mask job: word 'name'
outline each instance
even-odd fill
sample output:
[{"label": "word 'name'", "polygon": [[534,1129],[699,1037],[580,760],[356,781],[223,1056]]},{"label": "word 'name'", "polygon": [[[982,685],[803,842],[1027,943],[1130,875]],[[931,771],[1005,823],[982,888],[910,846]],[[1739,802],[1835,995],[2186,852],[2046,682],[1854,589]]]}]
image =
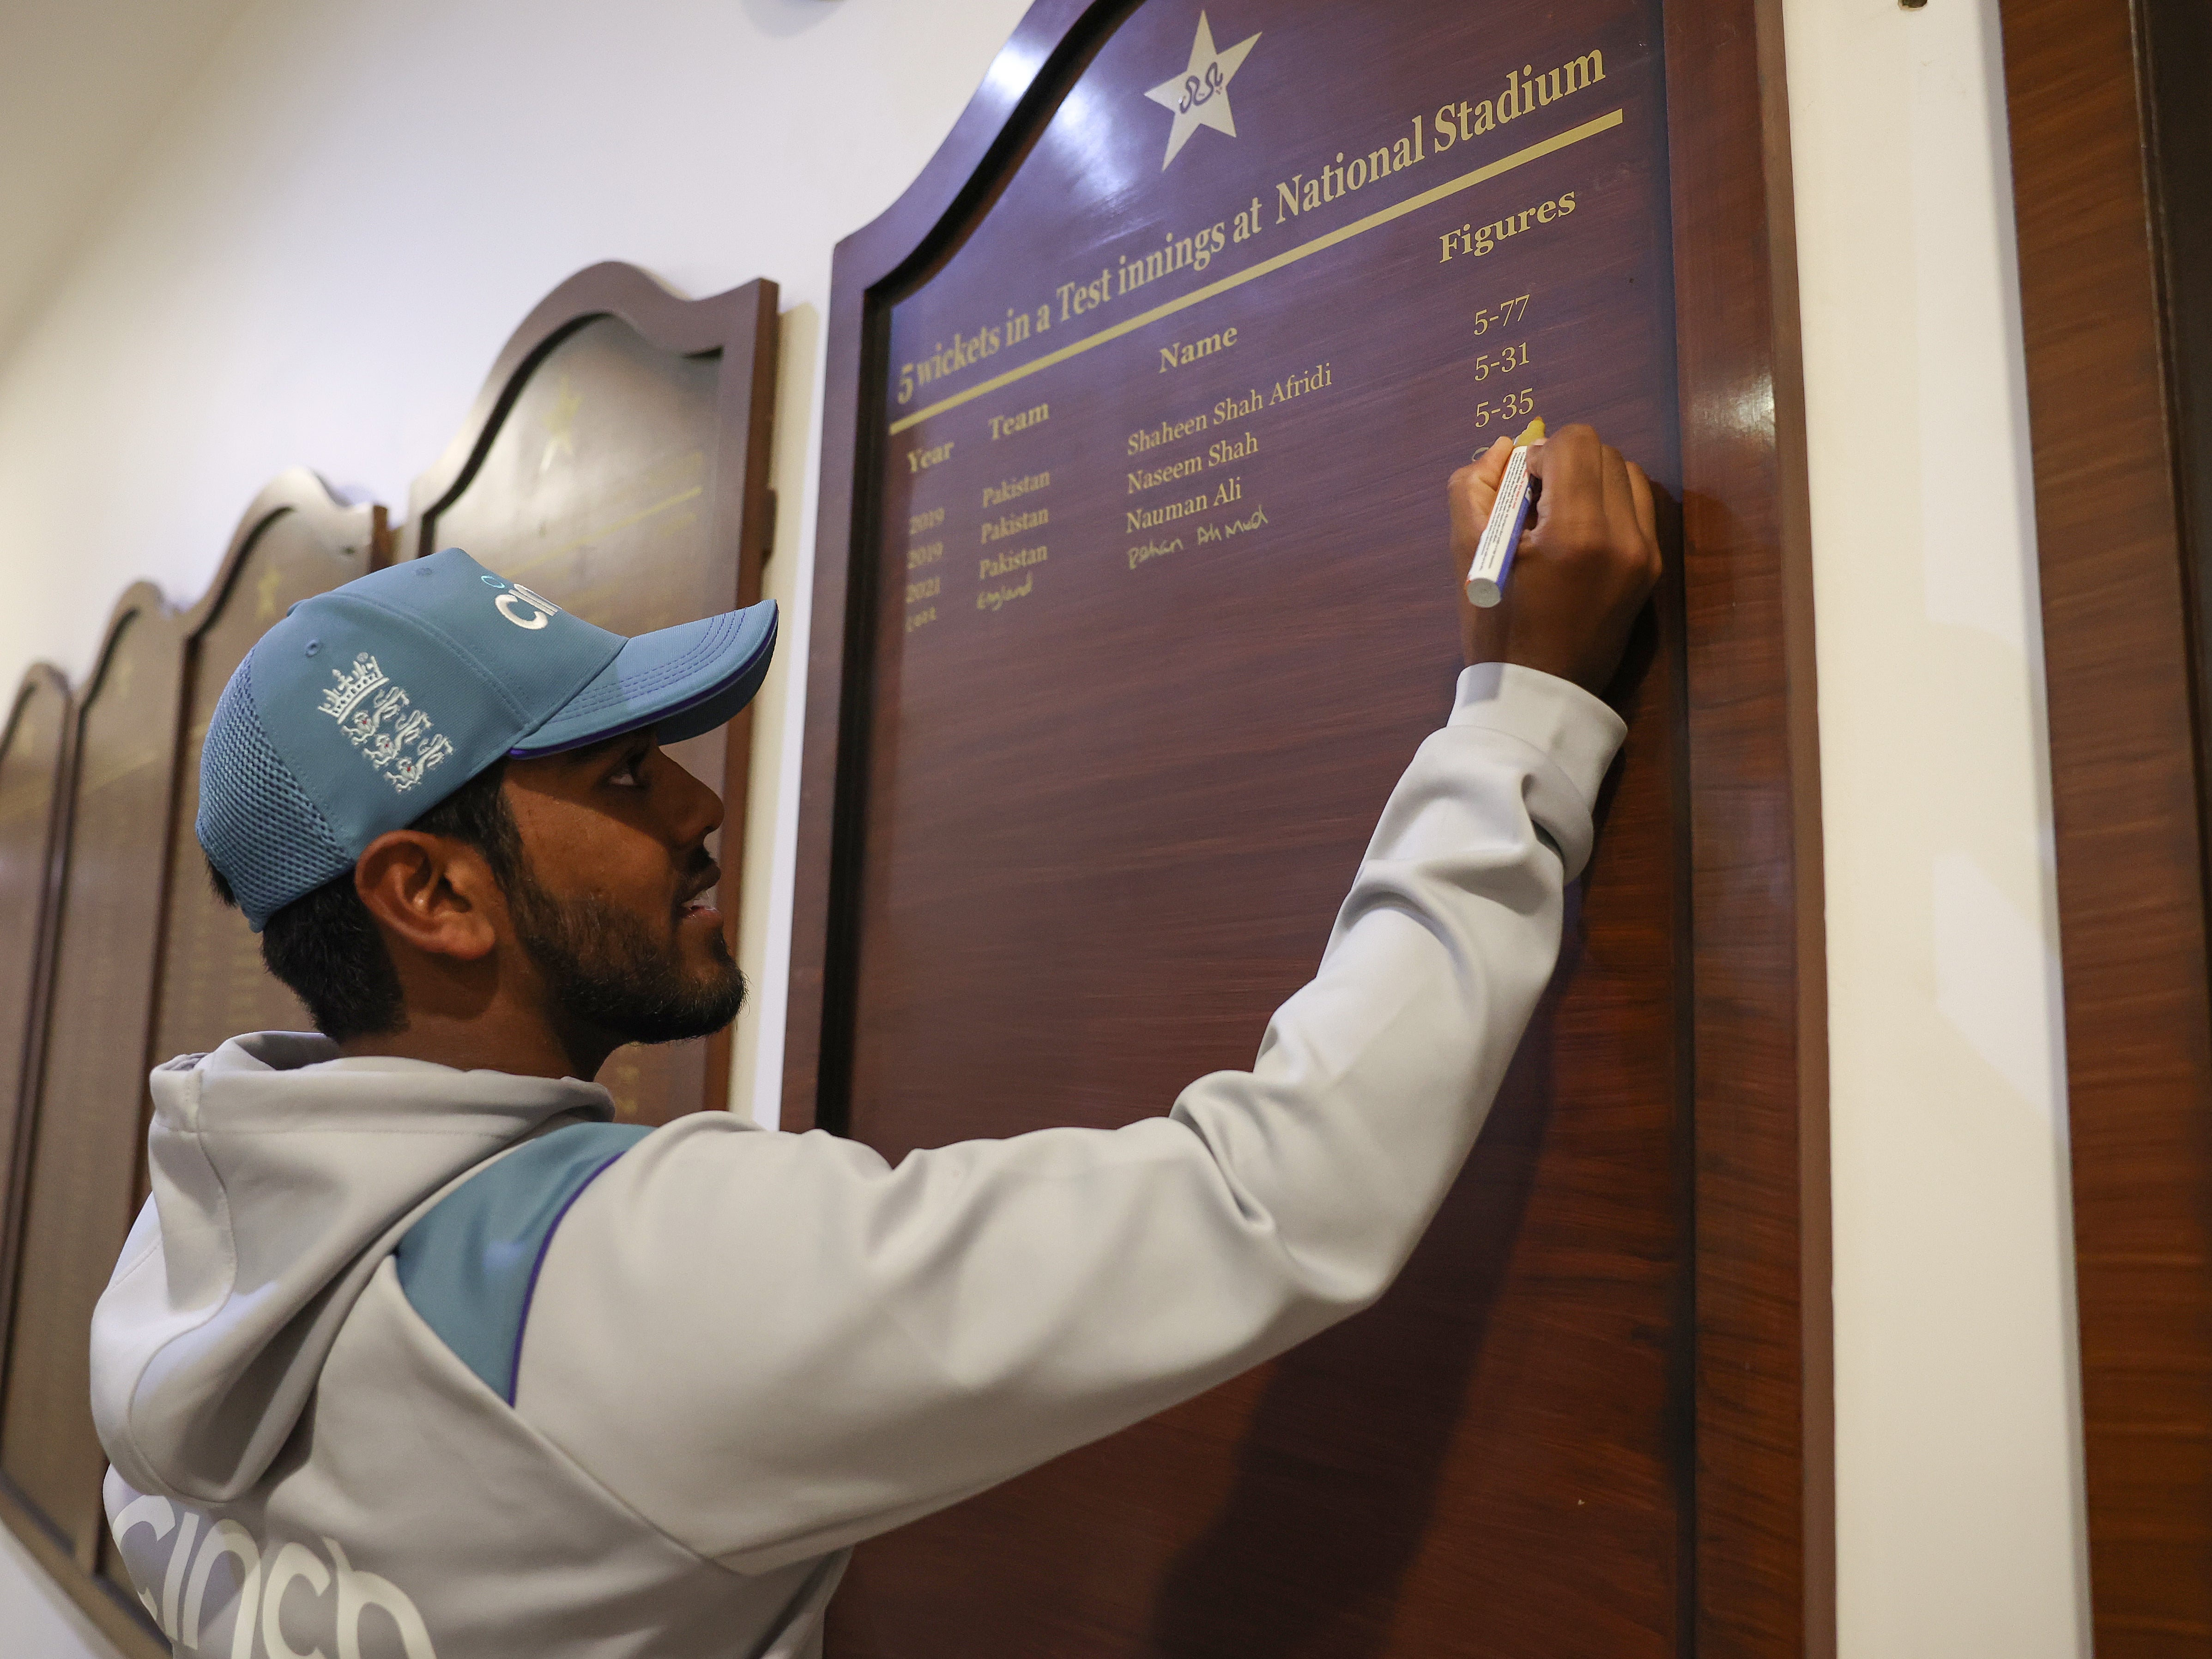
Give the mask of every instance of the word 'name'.
[{"label": "word 'name'", "polygon": [[1189,366],[1206,357],[1234,348],[1237,342],[1238,330],[1232,326],[1193,343],[1176,342],[1160,348],[1160,373]]}]

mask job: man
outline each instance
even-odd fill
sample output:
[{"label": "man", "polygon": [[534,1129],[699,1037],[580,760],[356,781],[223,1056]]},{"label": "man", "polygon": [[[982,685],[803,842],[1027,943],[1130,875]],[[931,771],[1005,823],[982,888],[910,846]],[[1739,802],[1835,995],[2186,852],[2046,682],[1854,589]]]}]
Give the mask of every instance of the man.
[{"label": "man", "polygon": [[[1062,1128],[917,1152],[893,1169],[864,1146],[704,1113],[654,1132],[617,1126],[593,1075],[614,1047],[718,1030],[744,994],[708,894],[719,802],[659,746],[726,720],[757,690],[774,641],[771,605],[623,641],[449,550],[305,602],[258,644],[226,691],[206,741],[200,842],[322,1033],[250,1035],[154,1073],[152,1191],[94,1320],[93,1372],[112,1532],[145,1605],[182,1650],[284,1659],[811,1655],[849,1547],[1202,1391],[1369,1304],[1388,1285],[1455,1176],[1557,956],[1563,890],[1589,854],[1591,803],[1623,729],[1598,698],[1659,568],[1649,485],[1587,428],[1567,428],[1539,456],[1544,495],[1503,605],[1462,616],[1468,662],[1455,708],[1394,792],[1316,976],[1272,1021],[1253,1071],[1200,1079],[1162,1116],[1109,1133]],[[1452,541],[1462,579],[1506,460],[1504,441],[1451,478]]]}]

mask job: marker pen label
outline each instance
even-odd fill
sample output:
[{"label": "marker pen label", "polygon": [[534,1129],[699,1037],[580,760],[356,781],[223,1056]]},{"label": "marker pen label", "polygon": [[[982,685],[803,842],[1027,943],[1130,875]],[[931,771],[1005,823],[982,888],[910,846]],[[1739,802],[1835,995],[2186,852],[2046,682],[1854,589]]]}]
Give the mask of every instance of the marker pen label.
[{"label": "marker pen label", "polygon": [[1471,602],[1480,607],[1495,606],[1499,600],[1532,504],[1528,463],[1531,447],[1544,441],[1545,426],[1539,417],[1516,441],[1491,514],[1470,567],[1466,590]]}]

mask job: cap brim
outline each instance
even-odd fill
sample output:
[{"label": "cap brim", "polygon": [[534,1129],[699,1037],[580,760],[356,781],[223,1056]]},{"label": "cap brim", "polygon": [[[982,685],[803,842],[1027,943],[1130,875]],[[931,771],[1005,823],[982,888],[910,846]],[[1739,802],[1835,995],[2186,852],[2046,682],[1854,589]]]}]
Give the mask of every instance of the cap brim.
[{"label": "cap brim", "polygon": [[772,659],[778,626],[777,606],[771,601],[630,638],[603,671],[508,752],[518,759],[560,753],[646,727],[657,727],[660,742],[675,742],[713,730],[743,709],[758,691]]}]

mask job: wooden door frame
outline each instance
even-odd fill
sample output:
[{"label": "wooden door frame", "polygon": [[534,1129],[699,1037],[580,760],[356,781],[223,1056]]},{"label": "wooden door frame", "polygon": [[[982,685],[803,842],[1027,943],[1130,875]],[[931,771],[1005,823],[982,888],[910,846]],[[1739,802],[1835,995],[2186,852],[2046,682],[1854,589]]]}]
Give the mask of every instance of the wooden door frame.
[{"label": "wooden door frame", "polygon": [[2191,456],[2201,473],[2205,434],[2192,431],[2172,327],[2187,297],[2175,289],[2160,210],[2148,31],[2164,9],[2154,0],[2001,0],[2040,577],[2062,959],[2092,1620],[2102,1656],[2198,1650],[2212,1638],[2212,980],[2208,981],[2205,687],[2200,678],[2204,546],[2191,544]]},{"label": "wooden door frame", "polygon": [[[1780,0],[1668,0],[1666,53],[1670,101],[1689,684],[1686,800],[1692,835],[1694,1273],[1693,1537],[1687,1540],[1693,1650],[1702,1656],[1830,1656],[1834,1650],[1833,1497],[1826,981],[1809,526]],[[884,438],[866,392],[883,374],[889,294],[944,255],[957,228],[983,204],[1132,0],[1036,0],[940,148],[896,204],[837,246],[833,270],[783,1089],[784,1127],[837,1121],[853,989],[839,958],[854,920],[869,690],[869,533],[865,495]]]}]

